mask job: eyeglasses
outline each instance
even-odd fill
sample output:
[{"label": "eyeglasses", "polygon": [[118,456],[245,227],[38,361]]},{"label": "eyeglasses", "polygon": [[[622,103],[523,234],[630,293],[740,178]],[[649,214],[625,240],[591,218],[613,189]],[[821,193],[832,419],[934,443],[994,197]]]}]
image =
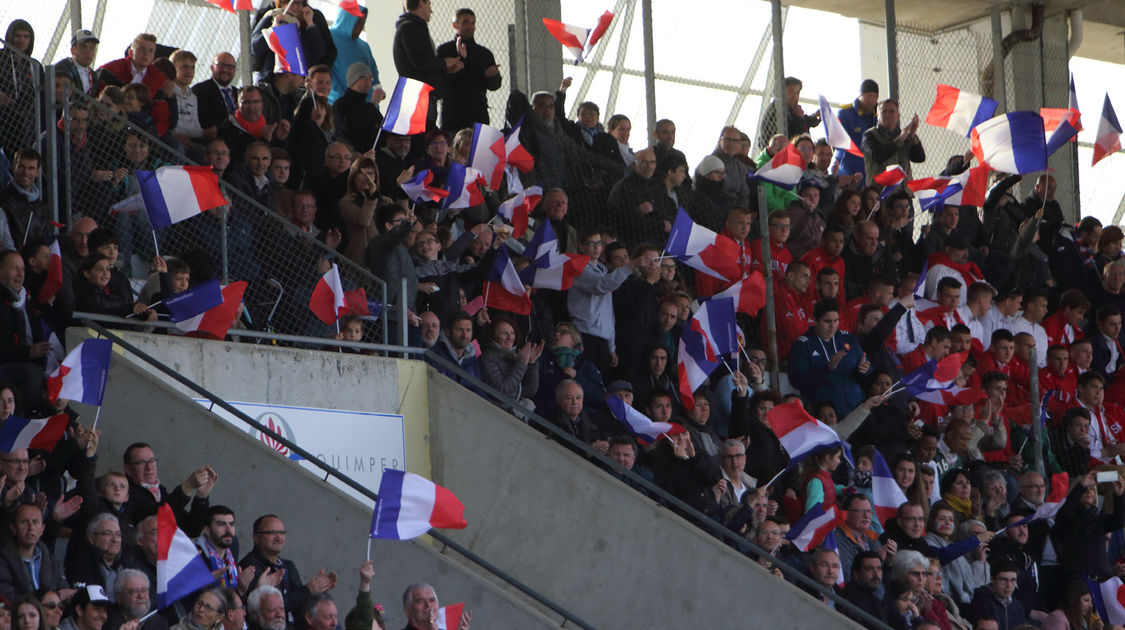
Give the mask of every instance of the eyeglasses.
[{"label": "eyeglasses", "polygon": [[8,463],[20,465],[29,465],[30,461],[29,459],[23,459],[5,458],[2,460],[4,463]]},{"label": "eyeglasses", "polygon": [[208,612],[215,612],[217,608],[201,600],[197,600],[194,605],[194,607],[199,608]]},{"label": "eyeglasses", "polygon": [[585,241],[584,244],[586,246],[601,246],[603,245],[603,241],[599,240],[592,240],[588,241]]},{"label": "eyeglasses", "polygon": [[153,457],[148,459],[135,461],[129,464],[133,466],[139,466],[152,464],[154,465],[158,463],[158,457]]},{"label": "eyeglasses", "polygon": [[61,602],[42,602],[41,605],[44,609],[51,610],[61,609],[62,607]]},{"label": "eyeglasses", "polygon": [[112,538],[121,538],[122,536],[120,531],[101,530],[93,532],[95,536],[104,536]]},{"label": "eyeglasses", "polygon": [[848,508],[846,511],[855,513],[863,515],[871,515],[874,511],[871,509]]},{"label": "eyeglasses", "polygon": [[123,589],[123,593],[128,596],[133,597],[143,594],[147,594],[149,592],[148,588],[139,588]]},{"label": "eyeglasses", "polygon": [[219,62],[215,64],[218,68],[226,69],[230,69],[232,70],[237,68],[236,64]]},{"label": "eyeglasses", "polygon": [[419,245],[424,245],[433,244],[437,243],[436,239],[430,238],[429,239],[425,239],[418,241]]},{"label": "eyeglasses", "polygon": [[734,454],[726,454],[722,455],[722,459],[733,459],[744,458],[746,457],[745,453],[738,453]]}]

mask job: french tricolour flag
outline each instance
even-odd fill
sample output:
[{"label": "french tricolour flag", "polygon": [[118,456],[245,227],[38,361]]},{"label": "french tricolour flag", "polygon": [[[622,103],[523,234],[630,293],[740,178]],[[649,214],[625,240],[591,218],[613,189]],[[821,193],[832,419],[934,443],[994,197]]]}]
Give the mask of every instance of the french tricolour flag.
[{"label": "french tricolour flag", "polygon": [[526,232],[529,225],[529,216],[542,198],[542,189],[538,186],[532,186],[522,191],[501,204],[497,211],[500,216],[506,218],[513,228],[512,238],[521,238]]},{"label": "french tricolour flag", "polygon": [[443,202],[442,207],[451,209],[466,208],[484,203],[484,196],[481,188],[485,183],[482,173],[477,169],[453,162],[450,167],[446,188],[449,194]]},{"label": "french tricolour flag", "polygon": [[800,154],[792,144],[786,144],[784,149],[780,151],[751,175],[751,178],[764,180],[787,189],[792,189],[799,183],[806,165]]},{"label": "french tricolour flag", "polygon": [[177,329],[185,332],[188,336],[211,339],[223,339],[234,322],[239,312],[247,286],[246,281],[235,281],[221,288],[222,302],[202,313],[188,319],[176,322]]},{"label": "french tricolour flag", "polygon": [[49,400],[53,404],[60,399],[69,400],[97,406],[102,404],[112,352],[112,341],[105,339],[87,339],[81,343],[68,354],[62,363],[47,379]]},{"label": "french tricolour flag", "polygon": [[924,122],[937,127],[943,127],[962,135],[969,136],[971,129],[993,117],[998,106],[997,101],[939,83],[935,100]]},{"label": "french tricolour flag", "polygon": [[401,135],[413,135],[425,132],[429,103],[429,96],[432,91],[433,87],[423,82],[405,77],[400,77],[390,99],[382,128],[383,130]]},{"label": "french tricolour flag", "polygon": [[64,277],[60,246],[56,237],[49,245],[50,261],[46,278],[37,295],[37,301],[44,304],[50,301],[58,291],[64,285]]},{"label": "french tricolour flag", "polygon": [[1116,575],[1101,583],[1095,582],[1086,576],[1082,577],[1087,583],[1096,612],[1103,622],[1113,625],[1125,624],[1125,585]]},{"label": "french tricolour flag", "polygon": [[896,482],[885,460],[878,450],[875,449],[872,474],[872,491],[874,512],[880,524],[885,524],[887,520],[896,516],[898,507],[907,501],[905,494]]},{"label": "french tricolour flag", "polygon": [[156,171],[136,170],[137,179],[148,218],[153,228],[163,228],[197,215],[209,209],[226,205],[227,201],[221,193],[216,173],[209,166],[161,166]]},{"label": "french tricolour flag", "polygon": [[335,324],[339,318],[348,313],[348,306],[339,273],[338,265],[333,263],[330,270],[323,275],[315,285],[310,298],[309,307],[321,322],[327,324]]},{"label": "french tricolour flag", "polygon": [[1049,156],[1068,141],[1076,141],[1078,132],[1082,131],[1081,116],[1078,105],[1073,74],[1070,79],[1068,106],[1066,109],[1058,108],[1041,108],[1040,113],[1044,121],[1044,126],[1047,137],[1047,151]]},{"label": "french tricolour flag", "polygon": [[233,5],[231,0],[207,0],[209,3],[219,7],[229,12],[234,13],[238,10],[255,10],[258,8],[254,6],[253,0],[233,0]]},{"label": "french tricolour flag", "polygon": [[607,30],[615,15],[607,10],[599,19],[598,23],[593,30],[566,24],[553,19],[543,18],[543,22],[549,33],[575,56],[576,61],[581,62],[585,54],[593,48]]},{"label": "french tricolour flag", "polygon": [[1099,122],[1093,153],[1092,166],[1107,156],[1121,150],[1120,137],[1122,133],[1122,127],[1120,123],[1107,93],[1103,103],[1103,108]]},{"label": "french tricolour flag", "polygon": [[742,274],[737,265],[738,253],[738,246],[730,237],[721,236],[710,230],[693,222],[688,214],[680,207],[674,221],[665,248],[666,252],[685,264],[706,274],[727,281],[734,281]]},{"label": "french tricolour flag", "polygon": [[433,528],[463,529],[468,526],[464,516],[464,506],[449,490],[415,474],[391,469],[384,469],[373,514],[370,537],[381,539],[406,540],[418,537]]},{"label": "french tricolour flag", "polygon": [[840,443],[840,438],[829,426],[810,416],[805,410],[798,399],[776,406],[767,413],[767,421],[784,448],[789,453],[791,466],[809,455]]},{"label": "french tricolour flag", "polygon": [[534,167],[534,159],[526,149],[519,141],[519,137],[524,119],[522,115],[514,128],[508,133],[505,143],[505,159],[508,164],[514,166],[521,172],[528,172]]},{"label": "french tricolour flag", "polygon": [[842,124],[832,110],[826,98],[820,94],[819,99],[819,106],[821,114],[821,118],[825,123],[826,140],[832,148],[843,150],[859,157],[863,157],[863,152],[853,141]]},{"label": "french tricolour flag", "polygon": [[1028,111],[1017,111],[1001,115],[979,124],[971,131],[972,150],[980,165],[988,165],[994,170],[1012,174],[1023,174],[1046,170],[1047,166],[1046,141],[1042,118],[1037,113]]},{"label": "french tricolour flag", "polygon": [[590,33],[589,29],[563,23],[557,20],[547,18],[543,18],[543,23],[550,34],[557,40],[574,56],[576,61],[580,62],[583,56],[586,40]]},{"label": "french tricolour flag", "polygon": [[11,453],[20,448],[52,451],[64,435],[70,421],[69,415],[65,413],[60,413],[50,417],[39,419],[27,419],[11,416],[6,420],[0,430],[0,452]]},{"label": "french tricolour flag", "polygon": [[714,295],[713,298],[731,298],[734,302],[736,312],[747,314],[754,317],[765,304],[765,282],[764,277],[759,271],[753,271],[748,277],[740,280],[725,290]]},{"label": "french tricolour flag", "polygon": [[677,373],[682,405],[689,410],[694,408],[694,393],[722,361],[722,355],[738,351],[734,304],[733,298],[716,298],[705,302],[695,313],[687,326],[683,328],[679,342]]},{"label": "french tricolour flag", "polygon": [[874,175],[873,181],[878,184],[885,187],[895,187],[902,183],[906,178],[906,173],[900,165],[887,166],[884,172]]},{"label": "french tricolour flag", "polygon": [[214,583],[215,579],[201,557],[194,543],[178,526],[170,504],[165,503],[159,506],[157,514],[158,536],[157,561],[157,608],[163,608],[200,589]]},{"label": "french tricolour flag", "polygon": [[793,525],[785,537],[793,543],[795,547],[806,552],[818,546],[838,524],[839,520],[835,506],[831,506],[825,511],[823,504],[811,507],[800,520]]},{"label": "french tricolour flag", "polygon": [[1037,507],[1034,513],[1007,526],[1003,529],[1015,527],[1033,522],[1054,518],[1067,498],[1069,482],[1068,474],[1064,472],[1054,474],[1051,479],[1051,489],[1043,504]]},{"label": "french tricolour flag", "polygon": [[459,626],[459,622],[466,604],[462,603],[455,604],[439,608],[437,612],[437,623],[436,621],[437,630],[456,630]]},{"label": "french tricolour flag", "polygon": [[212,279],[189,288],[181,293],[165,298],[164,303],[169,310],[172,322],[181,322],[197,316],[222,303],[222,294],[219,279]]},{"label": "french tricolour flag", "polygon": [[961,370],[962,366],[968,355],[968,350],[957,353],[951,353],[941,360],[930,360],[902,378],[902,385],[909,394],[916,397],[931,392],[950,389]]},{"label": "french tricolour flag", "polygon": [[275,71],[306,76],[308,68],[298,26],[296,23],[287,23],[270,28],[266,40],[267,46],[275,55]]},{"label": "french tricolour flag", "polygon": [[525,255],[532,259],[532,263],[519,272],[521,282],[539,288],[558,290],[567,290],[572,286],[574,278],[581,274],[589,263],[589,256],[561,253],[557,252],[558,242],[549,220],[544,220],[525,250]]},{"label": "french tricolour flag", "polygon": [[506,140],[502,131],[480,123],[475,122],[469,156],[468,165],[480,171],[491,190],[499,190],[503,178],[506,159]]},{"label": "french tricolour flag", "polygon": [[409,180],[400,186],[410,199],[418,203],[437,202],[449,196],[449,192],[441,188],[431,186],[434,177],[432,171],[426,169],[417,173]]},{"label": "french tricolour flag", "polygon": [[672,424],[664,422],[655,422],[616,396],[611,395],[606,397],[605,402],[614,417],[621,423],[623,427],[645,444],[651,444],[659,439],[661,435],[672,430]]},{"label": "french tricolour flag", "polygon": [[485,278],[483,290],[485,306],[496,308],[513,314],[524,315],[530,314],[532,305],[530,298],[526,295],[523,283],[512,263],[506,247],[500,247],[493,267]]}]

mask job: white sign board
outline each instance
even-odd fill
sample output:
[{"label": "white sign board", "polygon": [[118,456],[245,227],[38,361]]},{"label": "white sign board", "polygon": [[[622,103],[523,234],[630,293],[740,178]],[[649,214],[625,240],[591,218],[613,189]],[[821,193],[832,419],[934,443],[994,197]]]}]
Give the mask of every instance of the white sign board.
[{"label": "white sign board", "polygon": [[[405,433],[403,417],[399,415],[237,402],[229,402],[233,407],[309,452],[319,459],[377,494],[384,467],[406,471],[405,450]],[[243,422],[204,398],[194,400],[275,450],[279,455],[298,462],[316,475],[324,478],[324,472],[269,436]],[[328,478],[332,484],[365,503],[369,502],[368,498],[333,477]]]}]

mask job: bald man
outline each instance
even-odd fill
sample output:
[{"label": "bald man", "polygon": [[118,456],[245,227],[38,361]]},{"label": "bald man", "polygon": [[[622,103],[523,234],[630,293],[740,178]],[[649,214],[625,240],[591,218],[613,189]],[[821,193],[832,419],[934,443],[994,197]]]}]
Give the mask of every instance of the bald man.
[{"label": "bald man", "polygon": [[217,54],[211,64],[211,78],[194,85],[191,89],[198,99],[199,104],[198,117],[204,132],[213,138],[219,124],[235,112],[238,104],[238,91],[232,84],[238,66],[233,55],[226,51]]},{"label": "bald man", "polygon": [[609,197],[610,222],[628,243],[640,243],[649,242],[662,243],[666,241],[673,217],[663,216],[657,211],[655,202],[659,197],[668,195],[662,180],[658,181],[654,176],[657,164],[653,149],[645,149],[636,153],[634,162],[628,174],[614,185]]}]

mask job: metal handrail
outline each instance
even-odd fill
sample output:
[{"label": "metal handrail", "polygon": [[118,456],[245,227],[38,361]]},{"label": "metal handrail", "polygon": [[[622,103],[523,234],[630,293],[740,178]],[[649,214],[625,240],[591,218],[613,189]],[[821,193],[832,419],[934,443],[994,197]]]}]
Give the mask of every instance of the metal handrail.
[{"label": "metal handrail", "polygon": [[[381,317],[381,335],[384,342],[388,340],[387,315],[387,289],[385,281],[372,273],[369,269],[357,264],[322,242],[295,227],[272,210],[263,206],[240,190],[220,181],[224,194],[230,199],[237,198],[240,205],[254,209],[291,237],[302,239],[305,243],[321,252],[324,257],[334,260],[343,268],[372,283],[381,293],[381,303],[385,305]],[[96,111],[146,137],[152,145],[182,161],[186,165],[199,165],[194,160],[172,148],[157,137],[106,107],[100,102],[71,85],[63,100],[65,109],[73,98],[81,101],[90,112]],[[48,165],[48,169],[57,179],[58,173],[52,172],[58,167],[53,163]]]},{"label": "metal handrail", "polygon": [[[236,328],[231,328],[226,332],[230,337],[282,342],[314,346],[319,345],[353,349],[414,355],[421,355],[427,352],[425,348],[399,346],[387,344],[376,344],[365,342],[355,342],[325,337],[321,338]],[[139,329],[136,332],[144,332],[143,328],[155,328],[180,331],[176,324],[166,321],[147,321],[112,315],[75,311],[72,317],[77,320],[87,320],[108,324],[113,324],[115,328],[122,326]]]},{"label": "metal handrail", "polygon": [[[209,391],[102,326],[87,317],[81,323],[143,361],[188,389],[205,398],[240,421],[265,434],[329,476],[336,478],[350,488],[373,501],[379,500],[377,493],[325,463],[295,443],[255,420]],[[443,545],[452,549],[476,565],[576,626],[585,630],[597,630],[593,626],[508,573],[436,530],[430,530],[428,534]],[[322,341],[316,338],[305,338],[311,341]]]},{"label": "metal handrail", "polygon": [[[624,468],[587,444],[564,432],[553,423],[536,414],[433,351],[420,348],[344,341],[332,339],[271,334],[254,331],[231,329],[229,335],[288,341],[309,345],[317,344],[411,355],[423,355],[423,359],[435,367],[452,373],[475,390],[493,399],[494,404],[509,411],[518,411],[522,419],[559,441],[625,478],[636,487],[642,488],[659,502],[673,507],[710,534],[746,554],[767,556],[771,553],[733,532],[711,517],[697,510],[646,479]],[[887,628],[890,627],[835,593],[819,585],[801,571],[782,561],[775,564],[785,576],[831,600],[837,605],[862,618],[870,627]],[[113,316],[82,313],[75,313],[75,317],[99,331],[105,331],[94,320],[142,327],[176,328],[173,324],[165,322],[144,322]],[[286,440],[240,413],[233,412],[242,420],[265,432],[303,456],[305,451],[289,444]],[[150,359],[152,363],[193,389],[198,387],[177,373],[172,372],[154,359]],[[147,360],[151,357],[129,345],[129,349]],[[374,498],[374,494],[364,488],[363,493]],[[325,470],[333,470],[325,465],[317,464]],[[230,412],[234,407],[222,407]],[[200,389],[208,397],[212,396]]]}]

